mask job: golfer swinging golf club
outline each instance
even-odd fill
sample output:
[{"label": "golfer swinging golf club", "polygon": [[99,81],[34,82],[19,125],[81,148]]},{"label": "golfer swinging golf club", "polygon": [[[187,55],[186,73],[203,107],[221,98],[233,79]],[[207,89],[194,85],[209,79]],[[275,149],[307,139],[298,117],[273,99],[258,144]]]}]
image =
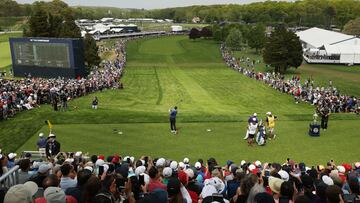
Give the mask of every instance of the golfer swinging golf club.
[{"label": "golfer swinging golf club", "polygon": [[169,110],[170,114],[170,123],[171,133],[177,134],[176,123],[177,107],[176,105],[174,108]]}]

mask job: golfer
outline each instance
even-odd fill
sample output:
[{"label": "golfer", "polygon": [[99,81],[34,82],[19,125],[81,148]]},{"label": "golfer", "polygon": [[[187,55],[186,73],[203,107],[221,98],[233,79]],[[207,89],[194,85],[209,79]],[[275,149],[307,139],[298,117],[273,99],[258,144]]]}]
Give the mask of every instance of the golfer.
[{"label": "golfer", "polygon": [[170,123],[171,133],[177,134],[176,123],[177,107],[176,105],[174,108],[169,110],[170,114]]}]

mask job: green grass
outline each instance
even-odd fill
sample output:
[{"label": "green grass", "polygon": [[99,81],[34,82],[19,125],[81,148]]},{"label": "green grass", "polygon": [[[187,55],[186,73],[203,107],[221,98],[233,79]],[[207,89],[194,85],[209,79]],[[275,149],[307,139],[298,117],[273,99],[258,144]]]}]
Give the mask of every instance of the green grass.
[{"label": "green grass", "polygon": [[[294,75],[300,75],[302,79],[313,78],[316,85],[322,86],[326,86],[329,84],[329,80],[332,80],[335,87],[339,89],[341,93],[351,95],[360,96],[360,65],[353,66],[349,67],[344,65],[316,64],[308,64],[304,62],[301,66],[297,69],[292,68],[287,71],[287,77]],[[266,70],[266,67],[260,54],[256,54],[254,50],[248,48],[243,51],[237,51],[235,54],[236,57],[248,57],[252,60],[260,60],[260,63],[255,65],[255,70],[264,72],[270,70]],[[246,67],[246,62],[241,64]]]},{"label": "green grass", "polygon": [[21,16],[19,17],[0,17],[0,28],[4,30],[21,31],[24,26],[26,26],[27,17],[23,17]]},{"label": "green grass", "polygon": [[8,41],[10,37],[19,37],[23,35],[20,33],[10,33],[8,34],[0,34],[0,69],[2,69],[10,66],[11,64],[11,55],[10,50],[9,41]]},{"label": "green grass", "polygon": [[[50,119],[54,125],[54,130],[65,151],[83,150],[83,152],[107,154],[117,152],[123,155],[129,154],[139,156],[145,154],[179,159],[187,156],[192,159],[215,157],[223,162],[230,158],[238,162],[242,159],[270,161],[282,161],[289,157],[314,163],[333,158],[340,161],[355,161],[358,157],[355,150],[359,142],[357,131],[359,116],[344,114],[332,115],[330,119],[330,129],[319,138],[310,138],[307,134],[308,124],[312,117],[314,108],[306,103],[294,104],[292,97],[278,92],[261,83],[248,78],[226,67],[221,58],[218,44],[212,41],[204,40],[191,41],[186,36],[146,39],[130,42],[127,47],[128,61],[123,80],[125,90],[108,90],[74,100],[69,103],[70,108],[69,112],[53,112],[47,104],[40,108],[19,114],[13,119],[0,123],[0,142],[4,151],[34,150],[38,132],[48,132],[43,120]],[[262,119],[267,111],[271,111],[278,116],[277,130],[279,139],[263,147],[248,148],[243,138],[248,117],[256,111]],[[168,109],[176,104],[179,108],[178,123],[180,134],[176,137],[169,132]],[[99,109],[93,111],[90,107],[93,96],[97,96],[99,100]],[[115,128],[123,132],[123,136],[113,132]],[[209,128],[213,131],[209,133],[205,130]]]}]

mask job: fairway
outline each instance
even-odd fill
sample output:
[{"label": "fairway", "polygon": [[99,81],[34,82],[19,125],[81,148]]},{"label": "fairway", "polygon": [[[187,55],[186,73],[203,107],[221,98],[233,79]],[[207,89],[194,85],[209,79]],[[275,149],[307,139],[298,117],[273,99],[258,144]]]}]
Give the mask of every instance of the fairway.
[{"label": "fairway", "polygon": [[[308,126],[314,112],[314,107],[305,103],[295,104],[292,97],[281,93],[257,81],[248,78],[226,67],[222,60],[218,44],[210,40],[202,40],[192,41],[183,36],[145,39],[130,42],[127,47],[127,65],[122,81],[124,90],[108,90],[74,100],[69,103],[70,112],[54,112],[46,105],[38,109],[17,115],[15,119],[1,123],[0,134],[9,136],[0,138],[1,143],[7,143],[10,149],[26,150],[34,150],[38,132],[47,132],[44,120],[49,118],[54,124],[54,130],[65,151],[80,151],[92,153],[118,153],[122,155],[139,155],[147,154],[178,159],[187,156],[192,159],[215,157],[222,161],[232,158],[236,161],[243,159],[258,159],[281,162],[288,157],[313,163],[332,158],[343,161],[354,161],[357,157],[355,153],[359,139],[356,135],[359,118],[354,115],[338,114],[330,117],[330,129],[319,138],[312,138],[307,135]],[[247,118],[256,111],[262,119],[269,110],[279,117],[277,130],[279,138],[264,147],[248,147],[243,139]],[[178,123],[180,134],[175,136],[170,133],[168,122],[168,110],[175,105],[179,106]],[[99,97],[99,110],[93,110],[89,107],[94,96]]]}]

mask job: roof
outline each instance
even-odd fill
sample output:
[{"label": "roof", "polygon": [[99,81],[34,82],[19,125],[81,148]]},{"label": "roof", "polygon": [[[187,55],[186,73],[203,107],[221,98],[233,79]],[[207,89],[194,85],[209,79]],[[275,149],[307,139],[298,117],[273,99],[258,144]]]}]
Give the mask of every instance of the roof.
[{"label": "roof", "polygon": [[336,42],[344,41],[349,39],[354,38],[354,36],[332,31],[326,30],[315,27],[302,31],[296,33],[302,41],[306,42],[306,43],[318,48],[324,45],[338,43]]}]

